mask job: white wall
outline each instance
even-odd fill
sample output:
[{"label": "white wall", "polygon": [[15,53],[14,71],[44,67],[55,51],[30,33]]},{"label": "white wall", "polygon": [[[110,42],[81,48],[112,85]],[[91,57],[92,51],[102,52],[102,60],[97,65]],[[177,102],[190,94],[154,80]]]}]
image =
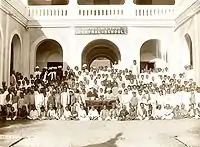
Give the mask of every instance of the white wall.
[{"label": "white wall", "polygon": [[[10,74],[10,61],[11,55],[10,57],[11,49],[11,44],[13,36],[16,34],[19,36],[21,44],[25,41],[24,39],[24,35],[26,31],[25,28],[9,15],[5,13],[1,8],[0,11],[0,33],[2,36],[3,40],[4,40],[2,45],[1,46],[1,58],[0,68],[3,69],[0,73],[1,78],[0,79],[0,84],[2,80],[8,82],[9,82]],[[30,61],[26,60],[24,63],[23,58],[22,58],[17,61],[19,65],[19,66],[18,70],[23,72],[23,74],[25,74],[24,71],[25,71],[24,64],[25,64]],[[27,50],[25,49],[28,49],[27,46],[21,46],[21,54],[23,53],[25,54]],[[26,71],[28,69],[30,69],[26,67]],[[3,74],[2,72],[3,70]]]}]

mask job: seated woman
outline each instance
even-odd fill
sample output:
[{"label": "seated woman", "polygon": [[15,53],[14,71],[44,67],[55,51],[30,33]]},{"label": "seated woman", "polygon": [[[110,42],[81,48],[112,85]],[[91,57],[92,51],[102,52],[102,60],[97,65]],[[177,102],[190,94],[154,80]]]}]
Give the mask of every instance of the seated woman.
[{"label": "seated woman", "polygon": [[85,109],[84,111],[84,106],[81,106],[79,111],[78,114],[78,119],[82,121],[89,120],[88,116],[87,115]]},{"label": "seated woman", "polygon": [[103,107],[103,108],[100,113],[100,119],[104,121],[112,120],[110,118],[110,116],[109,111],[106,106],[105,104]]},{"label": "seated woman", "polygon": [[128,120],[128,116],[129,114],[127,110],[125,105],[122,105],[122,110],[120,112],[118,120],[123,121],[124,121]]},{"label": "seated woman", "polygon": [[49,107],[49,109],[47,113],[47,118],[50,120],[54,120],[58,119],[58,117],[56,113],[55,109],[54,109],[52,104],[50,104]]},{"label": "seated woman", "polygon": [[99,118],[99,114],[97,110],[96,110],[94,106],[91,106],[91,110],[90,108],[88,115],[90,120],[98,120]]},{"label": "seated woman", "polygon": [[174,113],[173,115],[173,110],[172,110],[170,105],[168,104],[167,104],[163,112],[164,114],[163,119],[173,119]]},{"label": "seated woman", "polygon": [[39,119],[39,115],[38,111],[35,106],[34,104],[32,107],[29,115],[28,118],[32,120],[38,120]]}]

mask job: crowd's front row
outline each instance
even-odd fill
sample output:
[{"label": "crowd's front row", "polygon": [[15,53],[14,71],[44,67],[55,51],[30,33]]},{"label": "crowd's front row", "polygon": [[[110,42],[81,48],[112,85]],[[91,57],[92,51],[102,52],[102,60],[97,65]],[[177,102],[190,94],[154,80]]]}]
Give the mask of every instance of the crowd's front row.
[{"label": "crowd's front row", "polygon": [[[56,107],[51,104],[46,109],[43,105],[39,108],[36,108],[35,105],[23,105],[16,110],[15,106],[10,104],[4,105],[0,105],[0,120],[22,120],[26,119],[35,120],[82,120],[80,121],[87,120],[110,121],[115,120],[123,121],[130,120],[153,120],[176,119],[181,119],[190,118],[200,119],[200,103],[195,106],[195,104],[191,103],[187,110],[184,104],[178,105],[174,107],[170,106],[170,104],[166,104],[165,106],[159,105],[155,105],[144,103],[138,103],[138,105],[130,105],[128,106],[120,104],[119,100],[114,101],[116,102],[112,102],[108,109],[108,105],[99,106],[95,106],[87,107],[86,108],[84,104],[80,104],[78,101],[72,105],[68,105],[64,107],[60,104]],[[18,102],[20,104],[20,98]]]}]

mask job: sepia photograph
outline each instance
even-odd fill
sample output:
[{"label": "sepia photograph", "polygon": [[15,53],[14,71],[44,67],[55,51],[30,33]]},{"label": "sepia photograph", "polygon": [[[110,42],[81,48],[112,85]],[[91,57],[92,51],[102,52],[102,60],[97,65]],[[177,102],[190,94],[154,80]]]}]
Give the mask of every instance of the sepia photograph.
[{"label": "sepia photograph", "polygon": [[0,147],[200,147],[200,0],[0,0]]}]

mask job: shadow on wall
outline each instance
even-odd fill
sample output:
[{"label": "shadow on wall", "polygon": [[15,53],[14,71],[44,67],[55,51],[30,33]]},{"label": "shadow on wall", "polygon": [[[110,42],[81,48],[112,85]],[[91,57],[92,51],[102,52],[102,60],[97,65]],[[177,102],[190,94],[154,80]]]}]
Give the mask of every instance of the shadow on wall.
[{"label": "shadow on wall", "polygon": [[109,140],[103,143],[96,144],[84,146],[82,147],[117,147],[116,143],[120,138],[123,134],[124,133],[119,133],[113,138],[112,138]]}]

